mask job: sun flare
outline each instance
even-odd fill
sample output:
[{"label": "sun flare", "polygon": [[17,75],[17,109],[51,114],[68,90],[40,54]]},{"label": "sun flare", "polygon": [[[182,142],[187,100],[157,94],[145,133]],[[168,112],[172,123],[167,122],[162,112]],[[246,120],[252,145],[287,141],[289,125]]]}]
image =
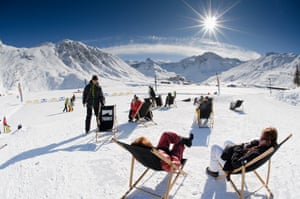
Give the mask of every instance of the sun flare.
[{"label": "sun flare", "polygon": [[207,0],[207,5],[201,6],[203,10],[199,11],[198,11],[183,0],[183,1],[190,9],[195,15],[196,13],[196,18],[192,18],[192,20],[196,22],[196,24],[188,28],[195,28],[199,31],[196,33],[201,35],[201,39],[205,39],[214,40],[218,42],[218,36],[222,35],[223,36],[225,37],[224,30],[235,30],[231,28],[226,26],[225,23],[227,21],[224,16],[224,15],[237,5],[239,1],[234,2],[234,3],[229,5],[229,6],[218,5],[218,9],[214,9],[214,7],[212,4],[212,0]]},{"label": "sun flare", "polygon": [[204,28],[208,31],[214,32],[217,27],[218,23],[217,18],[214,16],[208,16],[204,19],[203,24]]}]

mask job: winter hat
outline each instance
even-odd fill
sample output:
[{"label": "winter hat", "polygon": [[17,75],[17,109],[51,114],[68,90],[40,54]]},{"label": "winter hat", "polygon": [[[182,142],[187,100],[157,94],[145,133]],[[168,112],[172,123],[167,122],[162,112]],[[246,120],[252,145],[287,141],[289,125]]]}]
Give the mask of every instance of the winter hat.
[{"label": "winter hat", "polygon": [[97,75],[93,75],[92,78],[92,80],[98,80],[98,79]]}]

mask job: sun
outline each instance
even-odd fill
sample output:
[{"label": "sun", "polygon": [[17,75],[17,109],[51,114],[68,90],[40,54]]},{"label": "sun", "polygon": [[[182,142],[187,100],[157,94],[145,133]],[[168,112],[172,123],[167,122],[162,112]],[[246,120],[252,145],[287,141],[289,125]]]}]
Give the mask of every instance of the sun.
[{"label": "sun", "polygon": [[203,21],[203,26],[206,30],[210,32],[214,32],[218,26],[218,22],[216,17],[214,16],[207,16]]},{"label": "sun", "polygon": [[224,6],[220,5],[219,4],[218,9],[214,9],[212,4],[212,0],[207,0],[207,5],[201,6],[202,10],[198,11],[183,0],[183,1],[190,9],[195,15],[196,13],[196,18],[191,18],[192,20],[196,22],[196,24],[188,28],[195,28],[199,31],[196,33],[201,35],[201,39],[207,39],[212,40],[219,41],[218,36],[221,35],[225,37],[224,30],[235,30],[231,28],[230,28],[225,25],[226,19],[224,19],[224,15],[237,5],[240,1],[237,1],[232,4],[228,6]]}]

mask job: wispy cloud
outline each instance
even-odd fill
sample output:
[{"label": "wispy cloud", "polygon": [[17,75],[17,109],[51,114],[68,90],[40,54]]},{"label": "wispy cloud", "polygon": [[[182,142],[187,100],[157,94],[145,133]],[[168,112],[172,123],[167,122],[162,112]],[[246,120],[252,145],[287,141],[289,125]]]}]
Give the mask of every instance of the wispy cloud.
[{"label": "wispy cloud", "polygon": [[166,56],[171,55],[169,56],[185,57],[203,54],[203,53],[208,52],[213,52],[223,57],[233,58],[237,58],[243,60],[247,60],[256,59],[261,56],[259,53],[236,46],[230,44],[215,42],[204,40],[199,41],[197,38],[169,38],[152,36],[150,37],[142,37],[134,39],[129,39],[127,43],[117,44],[119,45],[113,45],[102,49],[107,52],[120,56],[128,56],[145,54],[149,57],[155,59],[154,55],[158,55],[160,54]]}]

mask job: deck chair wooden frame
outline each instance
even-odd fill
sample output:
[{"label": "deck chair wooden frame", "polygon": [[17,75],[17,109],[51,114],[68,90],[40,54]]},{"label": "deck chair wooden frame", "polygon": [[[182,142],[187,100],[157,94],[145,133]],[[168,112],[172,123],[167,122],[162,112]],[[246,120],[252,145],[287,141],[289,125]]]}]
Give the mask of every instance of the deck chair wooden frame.
[{"label": "deck chair wooden frame", "polygon": [[171,99],[168,104],[166,103],[165,102],[165,107],[171,108],[172,107],[176,107],[177,108],[176,100],[176,96],[171,95],[171,97],[170,95]]},{"label": "deck chair wooden frame", "polygon": [[[147,103],[145,99],[145,103],[144,101],[141,106],[138,110],[137,113],[139,120],[137,122],[138,124],[142,124],[142,125],[146,126],[145,123],[150,122],[151,122],[155,125],[157,124],[153,119],[153,114],[151,120],[142,120],[142,118],[146,116],[147,113],[151,111],[152,103],[148,101]],[[141,110],[144,105],[147,105],[148,102],[148,106],[147,109],[144,114],[141,114]]]},{"label": "deck chair wooden frame", "polygon": [[[196,112],[196,122],[200,129],[201,128],[213,128],[214,124],[214,114],[213,109],[211,112],[208,118],[202,118],[200,117],[201,113],[200,109],[197,109]],[[203,122],[201,121],[206,120],[206,122],[204,122],[208,125],[203,125]]]},{"label": "deck chair wooden frame", "polygon": [[[227,178],[227,179],[230,183],[236,192],[238,196],[239,199],[247,198],[252,195],[254,194],[263,188],[265,188],[268,193],[269,193],[268,198],[273,198],[273,194],[270,188],[269,187],[269,182],[271,167],[271,158],[274,153],[278,150],[280,146],[284,143],[291,137],[292,137],[292,134],[289,134],[276,148],[272,147],[257,157],[247,163],[236,169],[232,171],[231,175],[238,174],[242,175],[241,176],[241,182],[240,189],[237,188],[237,186],[229,176],[231,174],[229,174],[225,172],[225,175],[221,175],[216,178],[217,179]],[[245,183],[246,173],[251,173],[249,172],[253,172],[258,179],[258,180],[261,184],[261,187],[250,193],[248,196],[244,197]],[[266,162],[268,162],[266,177],[265,179],[262,178],[256,170]],[[222,168],[222,165],[219,166]]]},{"label": "deck chair wooden frame", "polygon": [[[113,125],[111,129],[107,129],[107,131],[111,131],[113,133],[113,137],[115,137],[115,135],[118,131],[118,123],[116,115],[116,105],[109,105],[107,106],[111,106],[115,107],[113,109]],[[103,132],[105,131],[100,131],[100,129],[98,129],[97,131],[96,129],[95,138],[97,143],[98,141],[98,134],[102,132]],[[98,126],[102,125],[101,124],[100,118],[98,117],[102,117],[100,115],[101,111],[100,111],[98,116],[97,121]]]},{"label": "deck chair wooden frame", "polygon": [[[175,183],[180,175],[181,173],[185,178],[188,174],[184,171],[183,170],[184,165],[185,167],[186,159],[182,160],[182,165],[179,167],[174,164],[168,159],[160,154],[158,150],[154,148],[151,149],[147,148],[148,152],[145,152],[149,154],[143,154],[146,155],[151,155],[156,157],[161,161],[163,161],[170,165],[172,171],[173,170],[177,172],[168,172],[168,181],[166,190],[164,194],[162,195],[152,192],[137,186],[139,182],[140,182],[150,169],[158,171],[162,171],[162,169],[154,168],[147,167],[147,165],[142,165],[146,167],[145,169],[135,180],[135,182],[133,178],[136,159],[136,157],[132,154],[130,173],[129,184],[129,188],[121,198],[124,199],[129,195],[134,188],[140,191],[142,191],[155,197],[163,199],[168,199],[169,197],[170,192]],[[115,138],[111,139],[120,146],[125,149],[131,153],[126,147],[142,147],[140,146],[132,146],[121,142],[116,140]],[[145,148],[147,147],[143,147],[141,148]]]}]

